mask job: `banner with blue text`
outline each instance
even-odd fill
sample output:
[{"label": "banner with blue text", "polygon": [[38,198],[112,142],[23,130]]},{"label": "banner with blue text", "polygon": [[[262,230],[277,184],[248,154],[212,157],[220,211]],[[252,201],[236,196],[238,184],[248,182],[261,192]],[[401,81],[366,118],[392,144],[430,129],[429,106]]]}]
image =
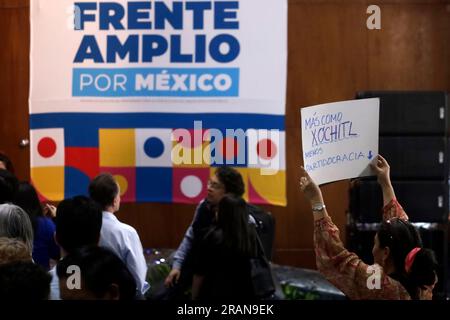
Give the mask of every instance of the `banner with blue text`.
[{"label": "banner with blue text", "polygon": [[379,98],[371,98],[322,104],[301,109],[302,144],[304,168],[317,184],[321,184],[345,179],[372,175],[369,164],[373,161],[378,153],[379,117]]},{"label": "banner with blue text", "polygon": [[42,200],[59,200],[79,194],[86,194],[89,181],[101,172],[112,172],[120,186],[123,202],[172,202],[195,203],[206,196],[208,180],[216,167],[226,165],[236,168],[242,175],[246,184],[245,199],[252,203],[286,205],[285,176],[285,108],[287,41],[287,0],[198,0],[106,1],[32,0],[31,7],[30,135],[31,145],[31,178]]}]

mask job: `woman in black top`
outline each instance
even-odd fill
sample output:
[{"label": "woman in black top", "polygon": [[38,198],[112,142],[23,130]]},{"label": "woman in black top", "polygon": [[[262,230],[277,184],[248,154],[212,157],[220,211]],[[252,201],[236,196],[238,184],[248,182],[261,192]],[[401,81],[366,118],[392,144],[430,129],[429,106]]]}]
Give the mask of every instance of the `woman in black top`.
[{"label": "woman in black top", "polygon": [[194,259],[195,263],[192,293],[193,299],[213,301],[255,299],[250,272],[250,258],[256,256],[256,232],[253,225],[249,224],[249,216],[245,200],[234,196],[226,195],[220,201],[217,208],[215,224],[205,231],[205,235],[195,247]]}]

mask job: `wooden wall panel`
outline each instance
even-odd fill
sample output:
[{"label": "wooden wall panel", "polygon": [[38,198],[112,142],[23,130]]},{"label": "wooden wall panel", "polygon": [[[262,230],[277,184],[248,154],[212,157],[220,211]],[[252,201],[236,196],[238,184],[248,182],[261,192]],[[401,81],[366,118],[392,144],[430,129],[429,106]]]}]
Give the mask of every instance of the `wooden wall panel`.
[{"label": "wooden wall panel", "polygon": [[448,90],[450,86],[450,37],[450,5],[432,5],[418,4],[405,6],[391,5],[380,5],[382,16],[382,30],[378,32],[368,32],[368,50],[369,62],[368,67],[369,87],[385,90]]},{"label": "wooden wall panel", "polygon": [[0,7],[1,9],[20,8],[24,8],[27,10],[28,10],[29,4],[29,0],[0,0]]},{"label": "wooden wall panel", "polygon": [[[299,174],[298,170],[302,157],[300,124],[300,107],[335,101],[353,99],[356,88],[366,86],[367,44],[365,22],[365,6],[356,4],[342,6],[335,4],[319,4],[290,2],[289,11],[289,30],[288,83],[286,117],[287,134],[288,194],[288,207],[276,218],[279,223],[277,230],[277,261],[309,266],[314,265],[312,230],[313,223],[310,208],[303,199],[298,187]],[[341,182],[324,188],[324,195],[329,211],[345,236],[345,212],[347,204],[347,182]]]},{"label": "wooden wall panel", "polygon": [[0,51],[0,150],[6,151],[13,161],[17,170],[17,174],[20,179],[28,179],[29,173],[29,148],[23,149],[19,148],[19,141],[23,138],[29,138],[28,125],[29,50],[29,27],[28,8],[27,1],[11,1],[6,1],[0,2],[0,40],[1,44]]},{"label": "wooden wall panel", "polygon": [[[398,89],[409,90],[450,90],[450,1],[434,0],[388,0],[376,2],[381,8],[382,29],[369,31],[366,27],[366,9],[371,1],[357,0],[289,0],[288,27],[288,73],[286,119],[287,159],[287,185],[288,207],[266,207],[276,218],[275,262],[306,267],[314,267],[314,256],[312,238],[312,218],[311,213],[298,188],[298,167],[301,161],[300,107],[335,101],[352,99],[358,90]],[[9,153],[15,162],[20,178],[29,176],[28,149],[21,149],[17,146],[21,137],[28,137],[28,117],[29,27],[28,0],[0,0],[0,38],[2,42],[0,53],[0,148]],[[123,204],[118,217],[137,228],[145,247],[176,247],[190,222],[195,208],[193,205],[144,204]],[[323,187],[326,204],[336,223],[344,231],[346,216],[348,181],[343,181]]]}]

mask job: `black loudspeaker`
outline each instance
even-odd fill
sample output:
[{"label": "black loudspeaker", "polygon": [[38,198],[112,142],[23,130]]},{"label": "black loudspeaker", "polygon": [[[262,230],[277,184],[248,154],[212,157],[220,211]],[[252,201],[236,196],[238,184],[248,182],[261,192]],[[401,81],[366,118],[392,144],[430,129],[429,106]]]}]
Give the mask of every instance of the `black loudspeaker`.
[{"label": "black loudspeaker", "polygon": [[448,163],[446,145],[446,138],[429,136],[423,137],[408,136],[396,137],[389,136],[387,137],[380,137],[379,142],[379,153],[385,157],[389,163],[391,168],[391,179],[426,179],[431,180],[435,179],[442,180],[447,178],[446,176]]},{"label": "black loudspeaker", "polygon": [[[446,222],[448,218],[448,183],[440,181],[394,181],[392,182],[398,201],[402,206],[412,222]],[[382,218],[382,214],[383,202],[381,188],[375,180],[367,180],[361,179],[353,182],[350,191],[350,211],[357,222],[366,223],[373,223],[380,222]]]},{"label": "black loudspeaker", "polygon": [[437,134],[442,136],[446,134],[447,127],[446,122],[447,116],[446,112],[447,96],[446,92],[406,92],[384,91],[365,91],[358,92],[356,97],[360,99],[365,98],[371,98],[380,97],[380,118],[379,135],[428,135]]}]

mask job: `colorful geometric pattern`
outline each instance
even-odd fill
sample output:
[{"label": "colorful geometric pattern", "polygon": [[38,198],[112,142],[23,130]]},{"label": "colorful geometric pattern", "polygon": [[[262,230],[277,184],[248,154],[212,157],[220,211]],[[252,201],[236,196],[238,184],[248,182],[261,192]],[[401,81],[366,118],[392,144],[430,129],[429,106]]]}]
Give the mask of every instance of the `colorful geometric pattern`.
[{"label": "colorful geometric pattern", "polygon": [[32,130],[30,136],[32,150],[31,151],[34,156],[31,159],[31,167],[57,167],[65,165],[65,161],[64,152],[65,148],[64,139],[64,129],[60,128],[56,129],[46,129]]},{"label": "colorful geometric pattern", "polygon": [[136,129],[135,131],[136,161],[136,166],[141,167],[171,167],[172,165],[171,157],[172,141],[172,129]]},{"label": "colorful geometric pattern", "polygon": [[244,198],[249,202],[263,204],[286,205],[285,180],[285,131],[281,130],[247,128],[230,131],[220,127],[215,129],[205,128],[200,130],[171,127],[135,127],[127,127],[102,123],[99,119],[97,124],[93,121],[75,125],[72,121],[62,123],[61,128],[34,128],[32,120],[31,141],[32,154],[31,161],[31,176],[42,200],[51,200],[55,201],[81,194],[87,195],[89,181],[101,172],[109,172],[115,177],[119,185],[123,202],[163,202],[196,203],[206,196],[208,180],[217,166],[228,165],[235,168],[242,174],[246,187]]},{"label": "colorful geometric pattern", "polygon": [[173,144],[172,147],[172,158],[171,162],[174,167],[193,168],[209,168],[211,161],[209,137],[209,132],[205,130],[185,129],[175,129],[172,133]]},{"label": "colorful geometric pattern", "polygon": [[[226,165],[239,168],[250,184],[250,169],[260,169],[262,174],[276,174],[279,166],[284,167],[284,146],[272,138],[249,137],[247,133],[274,130],[285,131],[285,103],[287,47],[287,0],[268,0],[216,1],[189,1],[185,4],[181,1],[89,1],[55,0],[31,0],[30,5],[31,42],[30,92],[31,167],[33,180],[42,198],[58,200],[78,194],[86,194],[89,180],[100,172],[108,170],[117,177],[125,201],[178,202],[196,202],[205,195],[207,178],[216,167]],[[279,179],[280,185],[260,186],[248,191],[246,195],[250,201],[282,203],[285,198],[285,184]],[[270,187],[270,196],[277,194],[274,200],[264,193]],[[67,19],[67,9],[72,17]]]},{"label": "colorful geometric pattern", "polygon": [[207,182],[210,176],[210,168],[185,168],[173,167],[173,201],[183,203],[197,203],[206,196],[207,192]]}]

